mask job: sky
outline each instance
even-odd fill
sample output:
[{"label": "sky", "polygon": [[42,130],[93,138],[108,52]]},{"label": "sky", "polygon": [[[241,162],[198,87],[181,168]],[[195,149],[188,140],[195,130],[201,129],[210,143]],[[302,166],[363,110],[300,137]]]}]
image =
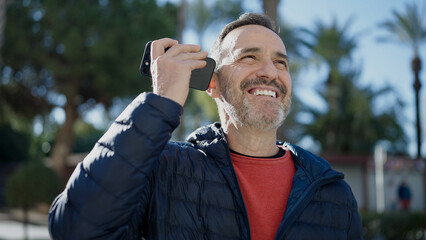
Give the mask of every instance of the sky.
[{"label": "sky", "polygon": [[[415,115],[413,83],[413,75],[411,69],[412,49],[407,46],[391,42],[379,42],[377,38],[389,35],[386,31],[378,27],[379,23],[393,18],[392,11],[395,10],[399,12],[405,11],[405,4],[410,3],[418,3],[421,9],[425,9],[426,2],[421,0],[299,0],[281,0],[278,11],[282,21],[296,27],[314,28],[314,24],[317,20],[330,24],[335,17],[341,26],[351,20],[348,33],[352,36],[357,35],[359,40],[353,58],[354,64],[361,69],[359,84],[363,86],[370,86],[375,89],[391,86],[396,90],[396,96],[406,104],[400,115],[409,140],[408,152],[412,156],[416,155]],[[325,108],[325,103],[317,96],[315,89],[320,85],[320,80],[325,78],[326,71],[313,66],[303,70],[296,83],[294,91],[303,101],[311,105],[313,104],[319,108]],[[422,149],[423,156],[426,155],[426,53],[426,43],[420,48],[420,57],[423,57],[423,65],[424,69],[421,73],[420,78],[423,85],[420,92],[421,102],[421,119],[423,144]],[[245,0],[244,7],[246,11],[261,12],[261,1]],[[379,109],[395,103],[395,94],[392,99],[386,98],[377,104]],[[216,33],[207,35],[215,37],[207,37],[203,44],[209,49],[220,29]],[[189,31],[184,36],[183,41],[191,41],[195,35]],[[311,143],[307,140],[298,144],[309,148]]]},{"label": "sky", "polygon": [[[405,129],[409,139],[408,151],[413,157],[416,153],[415,116],[415,109],[413,85],[413,75],[411,70],[412,48],[396,43],[383,43],[378,41],[379,37],[388,35],[386,31],[378,27],[379,23],[393,18],[392,11],[403,12],[407,3],[417,3],[420,8],[425,10],[426,2],[422,0],[344,0],[285,0],[280,2],[279,11],[282,20],[296,26],[302,26],[312,30],[315,21],[319,20],[329,24],[336,17],[340,25],[352,18],[349,31],[352,36],[360,34],[358,46],[354,54],[354,62],[360,66],[362,71],[359,81],[361,85],[369,85],[376,89],[387,86],[393,87],[396,91],[398,96],[405,104],[405,108],[401,114]],[[426,55],[426,43],[420,48],[420,55],[423,59],[423,65],[425,69],[421,72],[420,78],[423,85],[420,92],[421,122],[423,132],[422,137],[423,141],[422,152],[424,157],[426,153]],[[301,96],[309,99],[309,96],[315,96],[315,88],[318,84],[318,68],[315,73],[309,72],[299,78],[297,93]],[[392,104],[392,99],[387,99],[382,105]],[[256,9],[261,6],[252,6]]]},{"label": "sky", "polygon": [[[389,86],[395,89],[397,98],[406,104],[400,115],[409,141],[408,148],[408,153],[414,157],[416,153],[415,116],[413,81],[413,75],[411,69],[412,49],[407,46],[395,43],[379,43],[378,38],[388,35],[386,31],[378,27],[379,23],[393,18],[392,11],[404,11],[407,3],[417,3],[422,9],[426,9],[426,0],[300,0],[281,0],[278,11],[282,21],[292,26],[313,29],[315,21],[321,21],[327,24],[336,18],[340,26],[351,20],[349,31],[350,36],[358,35],[358,45],[354,53],[353,60],[356,66],[362,70],[359,80],[360,86],[371,86],[374,90]],[[301,100],[310,105],[324,110],[326,104],[318,96],[315,90],[326,75],[326,70],[315,67],[305,67],[294,83],[294,94],[298,95]],[[421,119],[423,144],[422,149],[423,157],[426,153],[426,43],[420,48],[420,55],[423,59],[423,65],[424,69],[421,73],[420,78],[423,85],[420,93]],[[213,42],[223,26],[218,25],[214,28],[208,29],[208,34],[204,37],[202,45],[205,50],[209,50]],[[245,11],[262,12],[261,0],[242,0]],[[183,39],[183,43],[197,43],[198,38],[195,32],[190,29],[185,29]],[[395,95],[379,100],[376,107],[377,111],[397,102]],[[311,150],[315,149],[315,144],[310,138],[306,138],[298,144]],[[167,1],[176,3],[181,0],[156,0],[161,4]],[[98,119],[100,117],[88,114],[87,118]]]}]

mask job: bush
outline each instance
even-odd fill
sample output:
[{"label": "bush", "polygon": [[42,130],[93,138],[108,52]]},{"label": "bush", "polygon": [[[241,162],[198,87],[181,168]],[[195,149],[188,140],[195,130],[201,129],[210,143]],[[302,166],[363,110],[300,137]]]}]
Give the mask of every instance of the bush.
[{"label": "bush", "polygon": [[33,207],[39,203],[46,203],[50,204],[59,192],[60,188],[60,182],[55,172],[49,168],[48,168],[39,160],[33,160],[19,167],[8,179],[6,185],[5,193],[8,206],[20,208],[25,211]]},{"label": "bush", "polygon": [[11,126],[7,125],[2,125],[0,128],[0,136],[1,134],[0,143],[0,162],[19,162],[28,159],[29,155],[30,139],[30,135],[14,130]]},{"label": "bush", "polygon": [[363,235],[365,240],[374,239],[401,240],[419,240],[426,239],[426,213],[410,212],[392,212],[380,214],[368,212],[361,213],[363,225]]},{"label": "bush", "polygon": [[32,160],[25,164],[20,166],[9,178],[6,183],[5,195],[7,204],[11,207],[19,208],[23,210],[24,217],[23,221],[24,239],[29,239],[28,224],[29,220],[27,212],[37,204],[42,203],[46,203],[50,204],[59,192],[60,188],[60,181],[56,174],[52,169],[48,168],[39,160]]}]

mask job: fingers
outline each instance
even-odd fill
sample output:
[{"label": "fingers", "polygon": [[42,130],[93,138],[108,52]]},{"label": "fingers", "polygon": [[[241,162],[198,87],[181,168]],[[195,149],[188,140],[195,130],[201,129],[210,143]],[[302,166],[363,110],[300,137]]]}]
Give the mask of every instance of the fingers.
[{"label": "fingers", "polygon": [[191,70],[193,70],[203,68],[207,65],[207,62],[204,60],[202,60],[206,57],[202,57],[204,58],[201,58],[201,60],[191,60],[190,67],[191,65]]},{"label": "fingers", "polygon": [[159,95],[175,101],[183,106],[188,95],[190,78],[193,70],[205,67],[207,63],[205,60],[208,54],[206,51],[200,51],[200,45],[184,44],[180,44],[175,40],[168,38],[164,38],[152,42],[151,47],[151,69],[153,84],[153,92]]},{"label": "fingers", "polygon": [[195,53],[200,52],[200,47],[199,45],[187,44],[180,44],[174,46],[167,51],[167,54],[171,56],[177,56],[181,54],[188,53]]},{"label": "fingers", "polygon": [[178,41],[173,39],[168,38],[164,38],[162,39],[156,40],[152,42],[151,47],[151,60],[152,62],[160,56],[164,54],[165,53],[165,49],[170,48],[173,46],[178,44]]},{"label": "fingers", "polygon": [[179,60],[183,61],[188,60],[202,60],[206,58],[208,54],[206,51],[202,51],[198,52],[190,52],[182,53],[177,56],[176,56]]},{"label": "fingers", "polygon": [[[183,61],[191,59],[205,59],[208,54],[206,51],[200,51],[200,46],[191,44],[178,44],[178,41],[173,39],[167,38],[157,40],[153,41],[151,47],[151,58],[152,62],[159,57],[163,55],[170,57],[176,57],[180,60]],[[167,52],[165,50],[171,48]]]}]

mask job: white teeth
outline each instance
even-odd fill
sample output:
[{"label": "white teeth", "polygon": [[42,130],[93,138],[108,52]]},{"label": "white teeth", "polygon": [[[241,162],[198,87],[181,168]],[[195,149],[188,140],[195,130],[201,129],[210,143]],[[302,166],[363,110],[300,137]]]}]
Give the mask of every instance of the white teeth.
[{"label": "white teeth", "polygon": [[268,96],[274,98],[276,98],[276,92],[269,90],[256,90],[253,94],[253,95],[258,96]]}]

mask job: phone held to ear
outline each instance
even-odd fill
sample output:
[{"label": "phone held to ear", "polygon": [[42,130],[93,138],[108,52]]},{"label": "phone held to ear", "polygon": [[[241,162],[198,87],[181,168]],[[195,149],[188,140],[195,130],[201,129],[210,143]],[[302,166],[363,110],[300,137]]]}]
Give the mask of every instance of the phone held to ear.
[{"label": "phone held to ear", "polygon": [[[207,57],[205,60],[207,63],[205,67],[201,69],[197,69],[193,70],[191,74],[189,87],[195,89],[203,91],[207,90],[209,86],[211,78],[215,68],[216,62],[211,58]],[[151,50],[151,45],[152,41],[150,41],[146,44],[145,48],[140,66],[140,70],[141,74],[147,76],[151,78],[150,66],[151,64],[150,54]]]}]

